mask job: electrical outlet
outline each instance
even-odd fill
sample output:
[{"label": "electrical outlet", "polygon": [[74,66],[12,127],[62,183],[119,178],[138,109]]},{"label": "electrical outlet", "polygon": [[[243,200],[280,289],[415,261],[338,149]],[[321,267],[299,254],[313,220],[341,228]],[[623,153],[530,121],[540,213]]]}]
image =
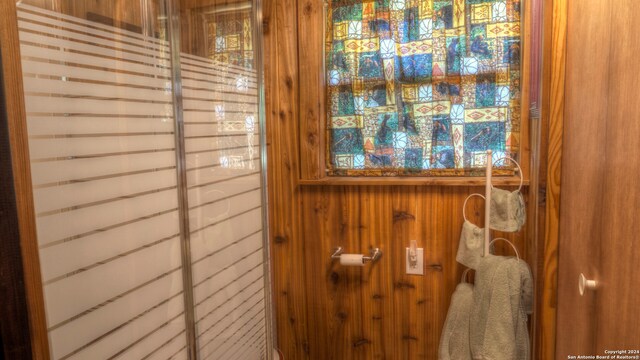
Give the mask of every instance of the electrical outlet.
[{"label": "electrical outlet", "polygon": [[406,254],[405,258],[406,268],[406,273],[409,274],[420,275],[424,275],[424,248],[416,248],[416,260],[415,265],[412,265],[410,259],[410,248],[406,248]]}]

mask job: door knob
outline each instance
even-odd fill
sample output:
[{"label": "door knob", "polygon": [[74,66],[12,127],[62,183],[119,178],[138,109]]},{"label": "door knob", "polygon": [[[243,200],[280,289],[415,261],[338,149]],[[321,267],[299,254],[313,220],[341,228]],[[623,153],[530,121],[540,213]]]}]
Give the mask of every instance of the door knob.
[{"label": "door knob", "polygon": [[595,280],[588,280],[582,272],[579,276],[579,292],[581,296],[584,296],[585,290],[588,289],[595,290],[597,286],[597,281]]}]

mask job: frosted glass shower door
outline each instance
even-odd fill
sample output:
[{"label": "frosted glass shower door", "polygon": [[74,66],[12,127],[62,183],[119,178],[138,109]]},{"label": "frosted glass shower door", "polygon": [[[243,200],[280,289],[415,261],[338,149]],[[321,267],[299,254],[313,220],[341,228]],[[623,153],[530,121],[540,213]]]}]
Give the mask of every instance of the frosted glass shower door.
[{"label": "frosted glass shower door", "polygon": [[174,125],[169,49],[162,22],[164,5],[160,2],[146,8],[119,1],[99,3],[39,1],[24,1],[18,4],[19,30],[38,236],[51,359],[183,359],[187,358],[178,217]]},{"label": "frosted glass shower door", "polygon": [[263,196],[261,162],[261,125],[259,107],[260,94],[259,69],[261,65],[255,43],[254,26],[255,4],[248,1],[230,2],[216,1],[181,1],[180,21],[181,37],[181,67],[191,250],[194,291],[194,308],[198,353],[201,359],[259,359],[267,356],[266,342],[268,325],[265,298],[265,250],[263,246]]},{"label": "frosted glass shower door", "polygon": [[51,359],[57,360],[76,359],[269,359],[269,303],[265,216],[259,54],[255,45],[255,4],[248,2],[216,7],[216,1],[142,0],[25,0],[17,2],[17,11],[39,252]]}]

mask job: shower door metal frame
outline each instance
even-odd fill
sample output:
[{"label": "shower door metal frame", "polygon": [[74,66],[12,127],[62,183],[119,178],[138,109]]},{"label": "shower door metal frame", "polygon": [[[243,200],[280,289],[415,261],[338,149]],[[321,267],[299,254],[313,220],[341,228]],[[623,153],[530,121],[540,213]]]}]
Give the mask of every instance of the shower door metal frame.
[{"label": "shower door metal frame", "polygon": [[[177,180],[180,228],[181,258],[182,264],[184,309],[187,341],[187,349],[190,360],[198,360],[197,337],[194,303],[190,233],[184,130],[183,98],[180,59],[181,46],[180,23],[180,10],[178,0],[166,0],[167,20],[167,29],[169,37],[171,65],[171,71],[175,134]],[[271,286],[270,250],[268,225],[267,150],[264,84],[263,73],[262,30],[262,5],[261,0],[250,0],[252,9],[254,61],[257,74],[260,155],[262,240],[263,250],[263,263],[265,327],[265,359],[269,360],[273,358],[275,326]]]},{"label": "shower door metal frame", "polygon": [[272,360],[277,342],[276,331],[276,325],[274,316],[275,311],[272,294],[271,261],[271,249],[270,245],[268,187],[268,160],[267,137],[265,95],[264,72],[263,43],[262,39],[263,33],[263,23],[262,0],[251,0],[254,11],[252,12],[253,18],[253,39],[255,67],[257,71],[258,100],[258,114],[260,134],[260,153],[261,173],[262,219],[264,287],[265,321],[266,353],[265,359]]},{"label": "shower door metal frame", "polygon": [[191,252],[190,227],[186,168],[186,160],[184,130],[183,103],[180,55],[180,14],[178,0],[166,0],[167,28],[170,49],[172,94],[173,104],[176,169],[177,182],[181,261],[182,265],[182,277],[186,343],[189,360],[197,360],[197,336],[196,332]]}]

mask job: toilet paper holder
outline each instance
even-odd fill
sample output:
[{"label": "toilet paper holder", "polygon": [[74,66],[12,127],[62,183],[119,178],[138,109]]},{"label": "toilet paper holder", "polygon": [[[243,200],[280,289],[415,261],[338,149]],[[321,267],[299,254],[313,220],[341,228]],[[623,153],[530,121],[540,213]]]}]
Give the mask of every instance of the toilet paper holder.
[{"label": "toilet paper holder", "polygon": [[[378,248],[373,248],[371,249],[370,250],[370,256],[363,256],[363,261],[366,262],[374,262],[378,260],[382,255],[382,251]],[[340,256],[344,253],[344,249],[341,247],[337,247],[334,251],[331,256],[331,259],[340,259]]]}]

